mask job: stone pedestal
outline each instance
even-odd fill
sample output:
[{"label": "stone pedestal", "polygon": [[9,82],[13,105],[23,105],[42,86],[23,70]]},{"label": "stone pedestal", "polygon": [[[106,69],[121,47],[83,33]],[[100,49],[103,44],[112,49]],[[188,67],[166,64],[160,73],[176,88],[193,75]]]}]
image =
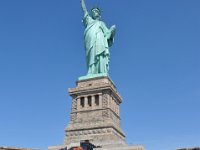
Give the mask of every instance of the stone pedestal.
[{"label": "stone pedestal", "polygon": [[[122,101],[121,97],[117,91],[115,86],[111,80],[107,77],[97,77],[92,79],[77,81],[75,88],[70,88],[69,93],[72,98],[72,107],[70,123],[68,125],[65,130],[66,135],[64,141],[64,145],[69,148],[73,146],[79,146],[80,141],[89,140],[93,144],[100,147],[99,150],[131,150],[145,150],[142,146],[131,147],[126,145],[125,140],[125,135],[122,130],[120,126],[120,115],[119,106]],[[54,149],[57,147],[51,147],[49,149]]]},{"label": "stone pedestal", "polygon": [[99,78],[95,78],[87,80],[79,81],[78,80],[76,88],[69,89],[69,93],[72,98],[72,105],[71,120],[69,124],[65,130],[66,136],[64,143],[67,145],[71,143],[75,143],[79,142],[83,140],[89,140],[95,145],[102,146],[106,144],[113,143],[125,145],[125,136],[123,132],[120,127],[119,103],[123,102],[119,94],[118,94],[114,85],[110,79],[106,77],[101,77]]}]

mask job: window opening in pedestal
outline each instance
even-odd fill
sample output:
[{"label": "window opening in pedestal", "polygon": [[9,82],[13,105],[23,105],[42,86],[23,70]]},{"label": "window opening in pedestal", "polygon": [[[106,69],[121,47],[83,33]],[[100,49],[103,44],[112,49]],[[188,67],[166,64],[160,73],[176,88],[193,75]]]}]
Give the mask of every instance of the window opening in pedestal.
[{"label": "window opening in pedestal", "polygon": [[92,97],[90,96],[88,96],[88,106],[91,107],[92,105]]},{"label": "window opening in pedestal", "polygon": [[95,95],[95,103],[98,107],[99,103],[99,95]]},{"label": "window opening in pedestal", "polygon": [[80,104],[83,108],[85,105],[85,101],[84,97],[81,97]]}]

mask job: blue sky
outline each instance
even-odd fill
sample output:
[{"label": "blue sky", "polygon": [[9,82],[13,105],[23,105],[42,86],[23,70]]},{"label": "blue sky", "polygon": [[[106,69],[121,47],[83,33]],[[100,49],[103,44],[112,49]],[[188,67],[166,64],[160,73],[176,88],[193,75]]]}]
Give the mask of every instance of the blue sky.
[{"label": "blue sky", "polygon": [[[126,141],[130,144],[143,144],[147,150],[172,150],[181,147],[187,147],[200,146],[200,41],[200,0],[170,0],[166,1],[154,0],[86,0],[88,9],[98,2],[103,11],[102,16],[108,27],[116,23],[117,31],[114,45],[110,50],[111,54],[110,75],[123,99],[121,106],[122,127],[126,135]],[[0,146],[28,147],[46,149],[51,145],[59,145],[63,143],[64,129],[68,123],[71,106],[71,99],[67,92],[67,88],[74,87],[77,78],[86,74],[85,56],[83,42],[83,26],[81,21],[82,15],[79,0],[36,0],[32,1],[22,0],[0,0],[0,7],[0,120]]]}]

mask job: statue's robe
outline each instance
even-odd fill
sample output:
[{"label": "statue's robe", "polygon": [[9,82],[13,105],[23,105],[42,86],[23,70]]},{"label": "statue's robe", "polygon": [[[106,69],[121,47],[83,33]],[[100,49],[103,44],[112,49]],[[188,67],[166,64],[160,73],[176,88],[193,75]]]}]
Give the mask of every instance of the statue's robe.
[{"label": "statue's robe", "polygon": [[89,16],[88,12],[84,17],[83,20],[83,22],[85,26],[84,36],[86,53],[87,66],[88,70],[88,74],[108,73],[109,65],[109,56],[110,58],[109,48],[112,44],[114,39],[114,35],[112,35],[111,30],[106,27],[105,23],[99,20],[95,20]]}]

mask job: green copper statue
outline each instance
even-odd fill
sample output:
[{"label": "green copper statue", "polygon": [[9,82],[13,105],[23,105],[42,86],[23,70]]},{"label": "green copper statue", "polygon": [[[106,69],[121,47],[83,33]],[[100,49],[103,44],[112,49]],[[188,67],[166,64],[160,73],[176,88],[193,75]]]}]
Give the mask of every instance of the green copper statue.
[{"label": "green copper statue", "polygon": [[103,21],[101,21],[101,10],[97,7],[92,8],[91,11],[91,17],[89,14],[86,7],[84,0],[81,0],[81,5],[84,15],[83,19],[83,23],[85,27],[84,35],[84,39],[86,52],[86,59],[87,63],[88,73],[86,77],[91,78],[89,77],[95,76],[108,75],[109,65],[109,57],[110,59],[109,47],[111,47],[114,41],[114,37],[116,29],[115,25],[114,25],[109,29],[108,29]]}]

